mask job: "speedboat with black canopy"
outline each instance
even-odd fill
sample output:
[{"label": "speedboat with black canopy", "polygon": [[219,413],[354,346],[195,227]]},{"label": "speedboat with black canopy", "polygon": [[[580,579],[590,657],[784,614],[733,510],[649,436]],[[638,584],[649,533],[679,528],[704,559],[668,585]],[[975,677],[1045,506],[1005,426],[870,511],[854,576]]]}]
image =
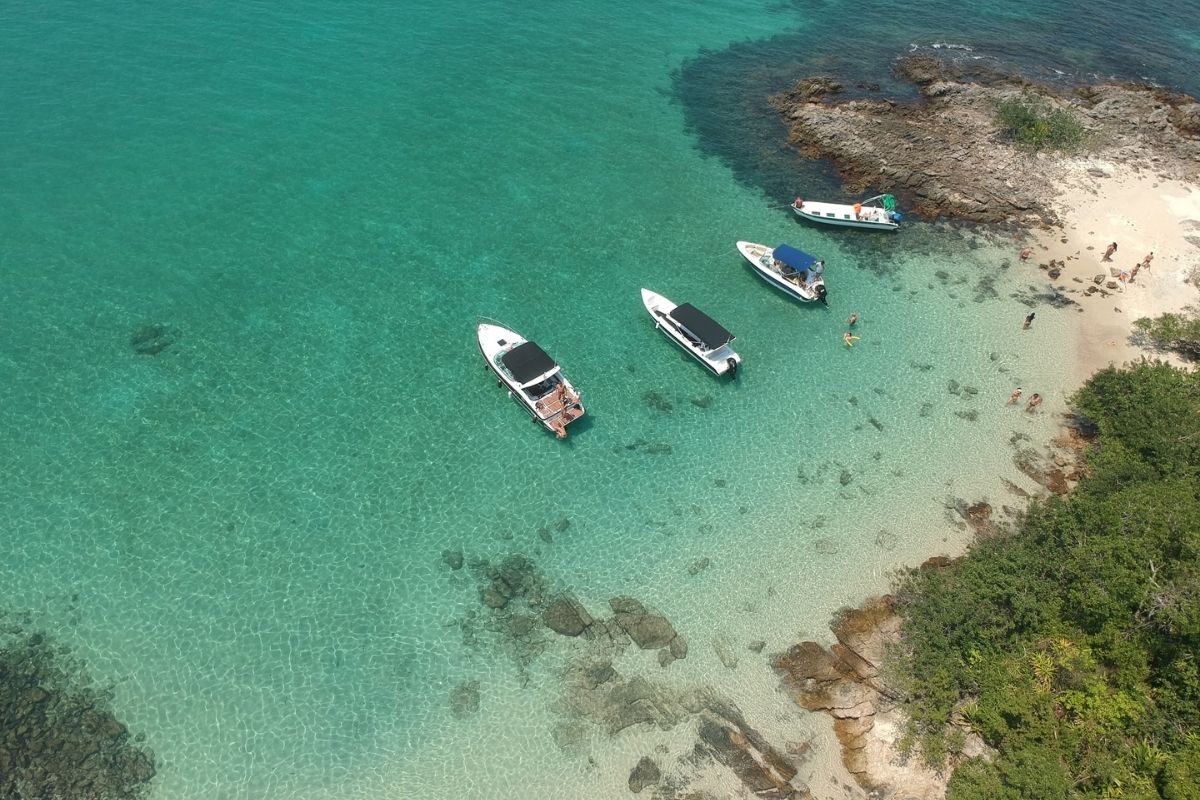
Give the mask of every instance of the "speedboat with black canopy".
[{"label": "speedboat with black canopy", "polygon": [[527,410],[533,420],[560,438],[566,438],[568,425],[583,416],[585,412],[580,395],[562,373],[560,366],[538,345],[513,331],[494,323],[480,323],[478,327],[478,343],[487,365],[497,375],[498,384],[507,387],[509,395]]},{"label": "speedboat with black canopy", "polygon": [[729,346],[734,336],[725,328],[691,304],[678,305],[655,292],[642,288],[641,293],[644,305],[654,321],[657,328],[686,352],[715,374],[735,376],[742,357]]},{"label": "speedboat with black canopy", "polygon": [[824,279],[824,261],[783,243],[774,248],[752,242],[738,241],[737,246],[738,250],[762,278],[780,290],[804,302],[819,301],[826,304],[826,289]]}]

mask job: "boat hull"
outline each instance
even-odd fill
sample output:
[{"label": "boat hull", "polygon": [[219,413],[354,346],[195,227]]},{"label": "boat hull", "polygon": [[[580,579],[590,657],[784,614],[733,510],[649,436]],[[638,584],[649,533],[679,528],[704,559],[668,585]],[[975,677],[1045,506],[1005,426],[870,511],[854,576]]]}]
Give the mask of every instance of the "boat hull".
[{"label": "boat hull", "polygon": [[[743,241],[739,241],[736,246],[741,254],[761,278],[784,293],[802,302],[813,302],[819,299],[815,291],[798,285],[786,280],[781,276],[763,264],[761,259],[771,254],[773,249],[761,244]],[[823,278],[818,284],[824,286]],[[813,282],[809,287],[817,285]]]},{"label": "boat hull", "polygon": [[646,289],[641,289],[644,306],[655,323],[656,328],[681,349],[715,375],[735,375],[742,358],[727,344],[712,351],[703,351],[694,346],[666,320],[660,318],[659,314],[669,315],[678,305],[658,294]]}]

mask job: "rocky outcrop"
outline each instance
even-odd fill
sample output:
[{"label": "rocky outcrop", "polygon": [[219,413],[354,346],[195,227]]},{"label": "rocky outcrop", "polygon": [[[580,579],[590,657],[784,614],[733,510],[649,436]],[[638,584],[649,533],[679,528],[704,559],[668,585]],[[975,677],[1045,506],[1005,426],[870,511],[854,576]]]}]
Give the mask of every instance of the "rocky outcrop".
[{"label": "rocky outcrop", "polygon": [[789,127],[789,141],[806,157],[831,159],[839,168],[853,193],[877,186],[905,196],[906,207],[925,217],[950,216],[978,222],[1014,221],[1031,224],[1056,224],[1054,185],[1066,167],[1060,161],[1024,151],[1005,139],[995,115],[997,102],[1033,94],[1051,106],[1068,110],[1091,134],[1095,157],[1138,164],[1193,180],[1200,176],[1200,106],[1192,98],[1141,85],[1107,84],[1081,88],[1068,97],[1047,86],[977,66],[948,65],[928,57],[910,57],[899,60],[896,73],[916,85],[922,98],[918,103],[837,98],[841,86],[833,78],[807,78],[770,100]]},{"label": "rocky outcrop", "polygon": [[[896,692],[886,682],[883,671],[887,650],[901,640],[901,620],[889,595],[867,600],[859,608],[842,610],[831,625],[836,641],[828,649],[815,642],[802,642],[775,658],[773,665],[798,704],[807,709],[824,712],[833,718],[833,729],[841,745],[843,764],[863,788],[882,797],[901,796],[915,800],[939,800],[945,796],[948,776],[926,767],[918,753],[901,757],[896,744],[907,728]],[[967,742],[964,754],[978,755],[985,749],[979,737],[968,730],[962,730]],[[952,566],[956,560],[937,556],[921,568],[942,569]]]},{"label": "rocky outcrop", "polygon": [[886,763],[871,755],[871,734],[880,715],[894,711],[895,695],[881,677],[886,648],[899,640],[900,622],[889,595],[869,600],[857,609],[847,609],[840,613],[832,626],[837,642],[827,649],[815,642],[802,642],[777,657],[773,664],[798,704],[807,709],[829,714],[834,719],[834,730],[842,747],[842,758],[848,770],[865,789],[878,790],[890,782],[881,769]]}]

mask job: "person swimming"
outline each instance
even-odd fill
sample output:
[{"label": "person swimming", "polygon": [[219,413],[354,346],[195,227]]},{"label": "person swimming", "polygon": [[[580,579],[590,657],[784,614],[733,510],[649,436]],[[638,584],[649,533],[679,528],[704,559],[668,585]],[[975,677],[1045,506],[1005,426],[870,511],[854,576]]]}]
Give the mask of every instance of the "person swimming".
[{"label": "person swimming", "polygon": [[843,334],[843,339],[845,343],[848,347],[853,347],[854,342],[860,339],[860,337],[853,335],[849,330]]}]

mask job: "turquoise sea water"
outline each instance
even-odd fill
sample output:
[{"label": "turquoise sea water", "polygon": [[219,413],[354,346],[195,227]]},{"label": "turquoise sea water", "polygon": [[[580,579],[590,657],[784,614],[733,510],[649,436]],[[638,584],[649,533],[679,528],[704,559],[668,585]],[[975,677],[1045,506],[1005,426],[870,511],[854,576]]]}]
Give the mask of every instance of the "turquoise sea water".
[{"label": "turquoise sea water", "polygon": [[[985,12],[950,4],[864,8],[849,22],[834,3],[699,3],[214,3],[185,11],[140,2],[43,4],[0,11],[0,433],[1,606],[19,610],[85,655],[96,678],[115,686],[117,710],[158,754],[160,798],[621,796],[637,756],[664,746],[663,764],[683,775],[687,727],[609,734],[563,710],[565,671],[584,645],[548,635],[541,655],[526,663],[480,602],[477,572],[447,568],[442,551],[462,549],[467,561],[528,555],[555,590],[570,588],[598,615],[611,595],[629,593],[664,611],[692,644],[688,659],[662,671],[649,653],[625,653],[615,666],[681,687],[709,685],[779,740],[802,740],[814,726],[779,696],[765,658],[744,650],[751,638],[779,651],[800,636],[820,636],[831,611],[881,586],[887,570],[964,541],[947,506],[962,498],[1014,504],[998,479],[1024,480],[1011,466],[1014,436],[1045,437],[1069,390],[1058,354],[1071,312],[1040,305],[1031,332],[1019,324],[1043,286],[1015,264],[1013,243],[919,223],[890,238],[805,228],[778,206],[803,186],[837,190],[824,167],[795,162],[761,97],[805,73],[831,70],[881,82],[896,55],[944,42],[1045,75],[1145,77],[1193,91],[1197,31],[1107,3],[1080,21],[1071,4],[1011,4]],[[584,393],[590,414],[565,444],[539,432],[485,374],[472,337],[479,316],[497,317],[546,346]],[[642,286],[702,307],[736,333],[746,369],[735,384],[716,382],[651,328],[637,293]],[[732,248],[738,238],[795,244],[827,259],[830,308],[791,304],[752,275]],[[1016,384],[1049,396],[1045,415],[1028,416],[1002,402]],[[156,355],[136,354],[130,337],[155,324],[169,345]],[[477,680],[479,710],[453,714],[451,693]],[[859,345],[843,347],[844,319],[859,311]],[[728,669],[713,642],[728,642],[742,657]]]}]

